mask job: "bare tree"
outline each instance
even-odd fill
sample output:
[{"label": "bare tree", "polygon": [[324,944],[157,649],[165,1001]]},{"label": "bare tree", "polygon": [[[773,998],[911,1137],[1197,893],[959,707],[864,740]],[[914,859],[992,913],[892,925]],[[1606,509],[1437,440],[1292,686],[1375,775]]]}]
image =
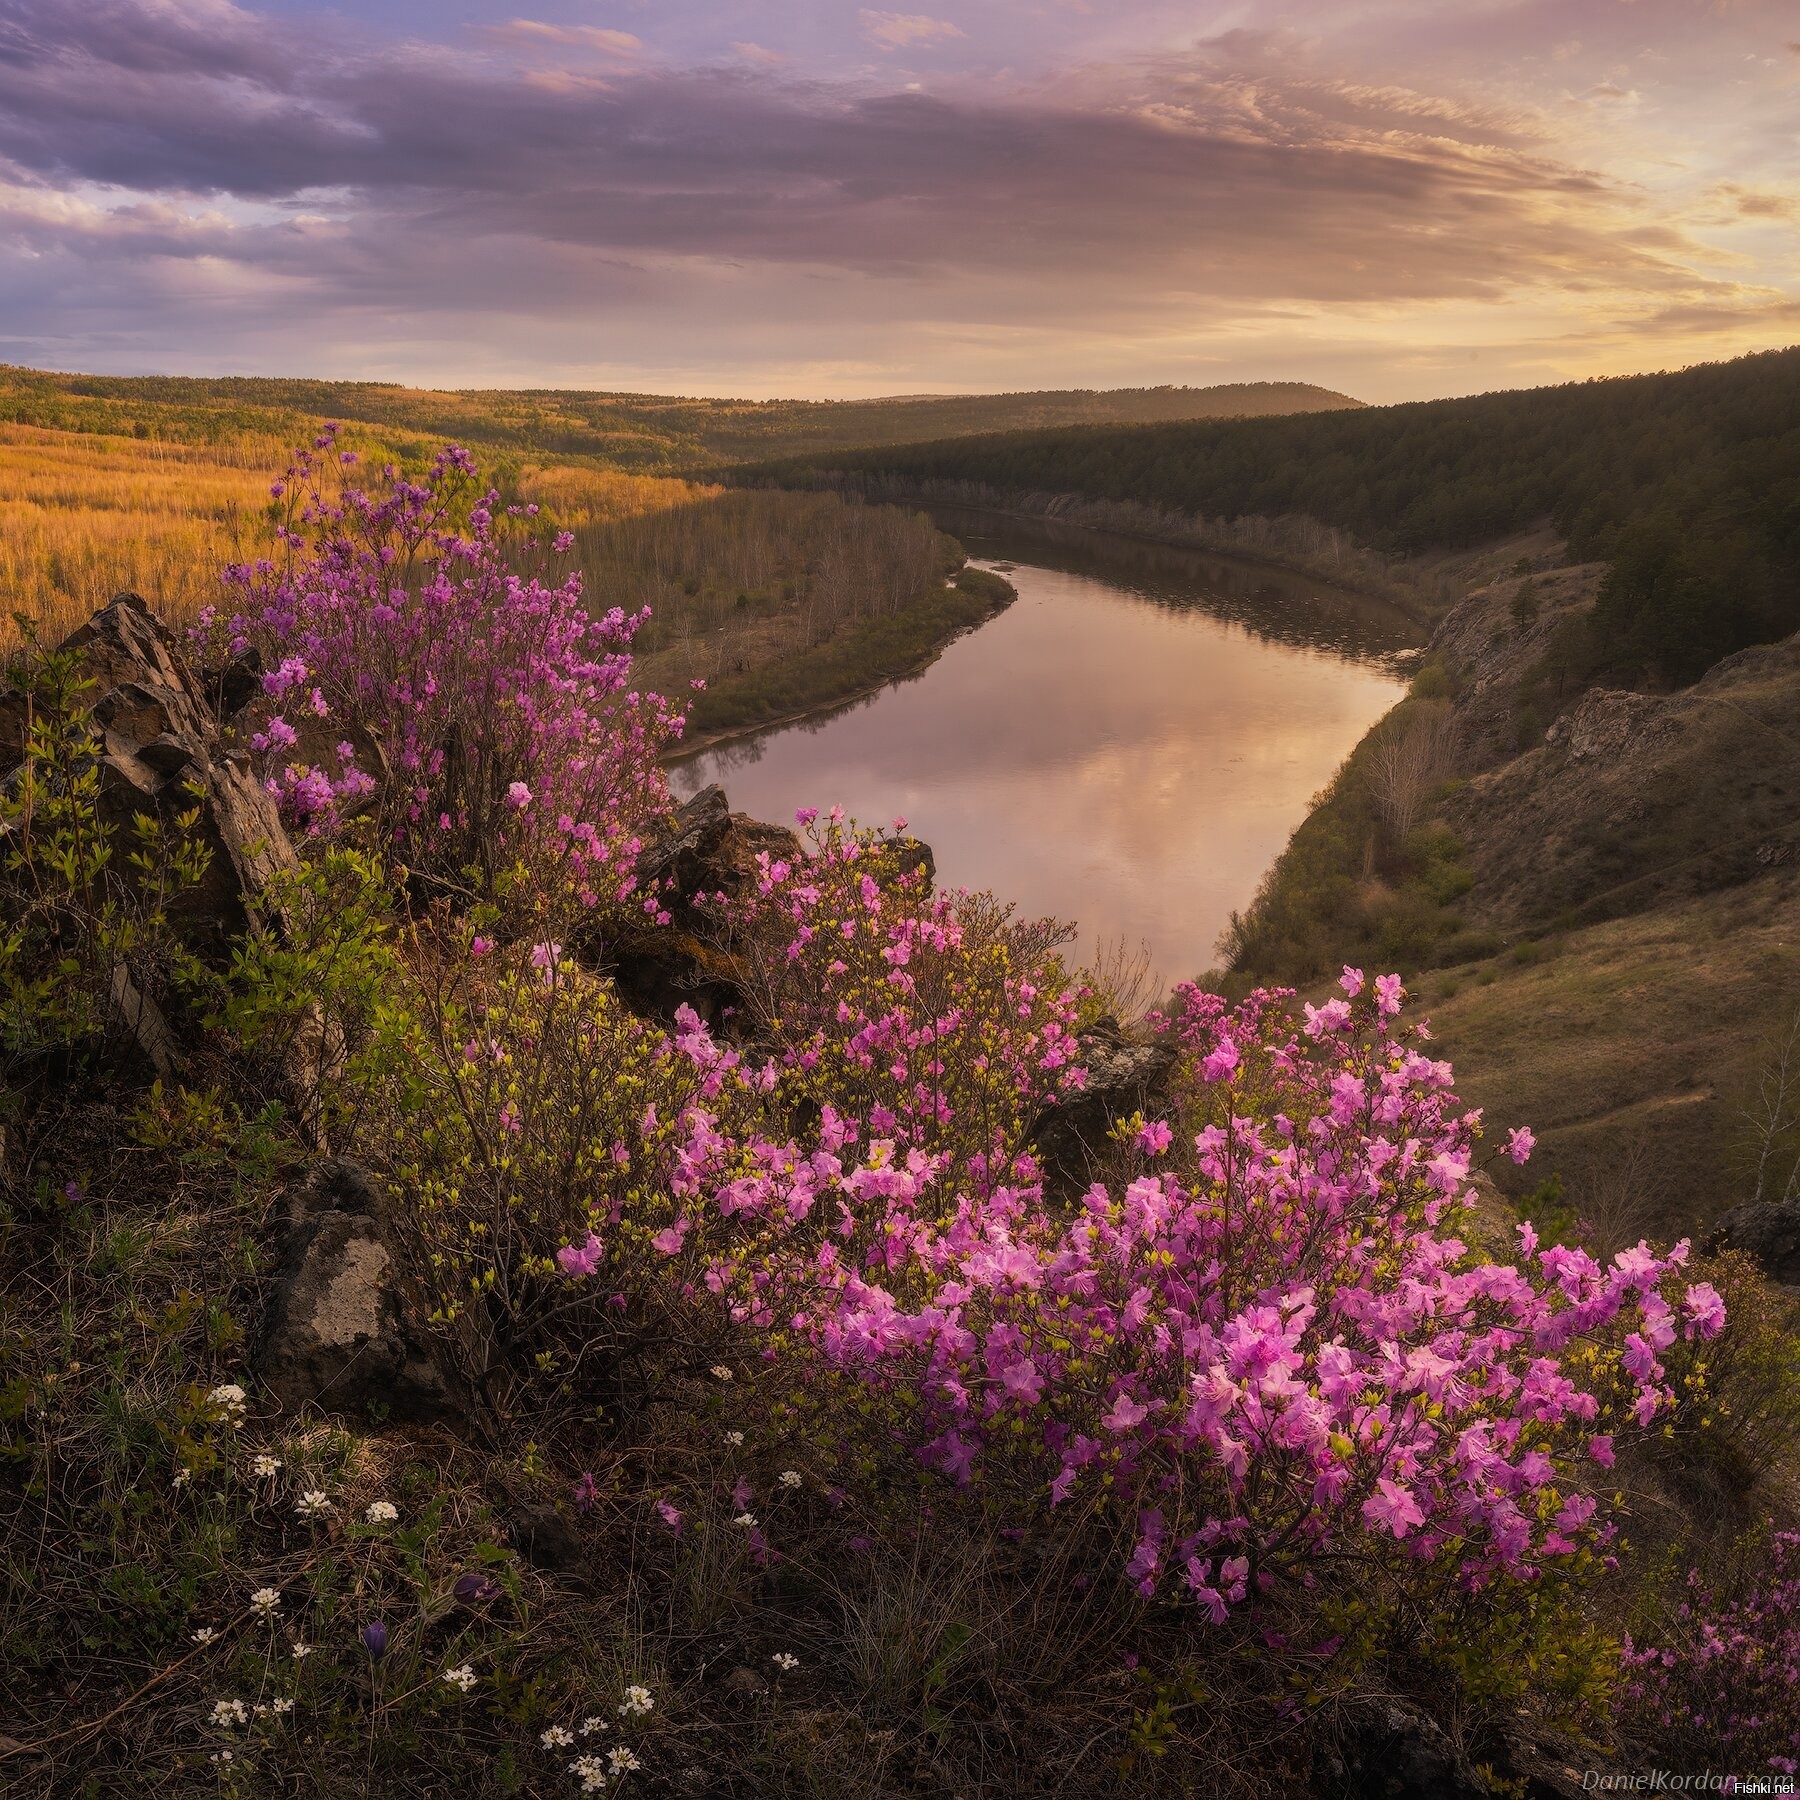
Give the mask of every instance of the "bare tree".
[{"label": "bare tree", "polygon": [[1136,1030],[1165,996],[1168,989],[1154,963],[1149,940],[1144,940],[1134,949],[1122,933],[1116,938],[1101,939],[1085,971],[1087,982],[1105,1008],[1127,1032]]},{"label": "bare tree", "polygon": [[1400,729],[1391,730],[1371,751],[1367,780],[1378,809],[1397,840],[1404,841],[1417,824],[1426,799],[1454,766],[1456,730],[1447,702],[1420,705]]},{"label": "bare tree", "polygon": [[1606,1260],[1644,1238],[1656,1223],[1668,1190],[1664,1167],[1643,1138],[1635,1136],[1616,1152],[1589,1164],[1577,1181],[1573,1198],[1576,1213],[1591,1251]]},{"label": "bare tree", "polygon": [[1758,1076],[1756,1097],[1741,1113],[1745,1122],[1752,1201],[1772,1200],[1788,1203],[1800,1201],[1800,1013],[1797,1009],[1783,1034],[1773,1041]]}]

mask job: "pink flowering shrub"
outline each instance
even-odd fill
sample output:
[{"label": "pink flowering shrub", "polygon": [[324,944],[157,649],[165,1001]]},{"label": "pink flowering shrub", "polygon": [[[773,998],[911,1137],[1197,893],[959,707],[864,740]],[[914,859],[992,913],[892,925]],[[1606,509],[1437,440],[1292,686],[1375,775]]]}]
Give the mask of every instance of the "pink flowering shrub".
[{"label": "pink flowering shrub", "polygon": [[[1123,1573],[1143,1594],[1184,1594],[1216,1621],[1264,1592],[1334,1577],[1420,1598],[1538,1574],[1607,1539],[1589,1484],[1612,1462],[1614,1433],[1646,1425],[1667,1402],[1659,1350],[1718,1329],[1716,1294],[1678,1283],[1686,1245],[1661,1258],[1640,1246],[1603,1267],[1583,1252],[1540,1247],[1522,1227],[1517,1264],[1481,1261],[1452,1230],[1473,1205],[1474,1119],[1456,1107],[1449,1070],[1394,1027],[1400,984],[1388,977],[1372,993],[1352,992],[1294,1024],[1267,994],[1228,1014],[1218,999],[1189,990],[1175,1030],[1186,1047],[1170,1143],[1133,1146],[1137,1172],[1094,1186],[1072,1216],[1059,1215],[1030,1178],[948,1188],[942,1160],[877,1140],[843,1182],[840,1220],[722,1269],[743,1316],[777,1321],[845,1380],[877,1398],[920,1461],[958,1487],[987,1492],[1015,1523],[1045,1529],[1092,1514],[1130,1521],[1134,1543]],[[770,1213],[780,1196],[751,1200],[737,1190],[732,1205]]]},{"label": "pink flowering shrub", "polygon": [[393,1195],[414,1293],[465,1383],[498,1420],[557,1396],[615,1404],[625,1397],[623,1363],[651,1343],[679,1343],[678,1359],[704,1365],[711,1340],[732,1329],[681,1250],[697,1213],[702,1174],[721,1184],[762,1154],[757,1128],[772,1070],[759,1076],[691,1021],[670,1034],[637,1018],[552,940],[503,946],[452,924],[440,909],[438,933],[408,935],[379,1036],[362,1059],[357,1145]]},{"label": "pink flowering shrub", "polygon": [[1765,1769],[1791,1774],[1800,1772],[1800,1532],[1775,1533],[1766,1560],[1728,1593],[1690,1570],[1681,1598],[1658,1615],[1639,1641],[1628,1635],[1624,1643],[1622,1699],[1625,1722],[1661,1753],[1699,1766],[1721,1758],[1740,1770]]},{"label": "pink flowering shrub", "polygon": [[987,895],[933,891],[922,872],[899,872],[906,840],[848,828],[836,809],[822,820],[810,810],[800,815],[808,847],[794,863],[760,856],[758,888],[746,901],[719,912],[742,964],[760,1030],[779,1047],[778,1103],[822,1118],[827,1150],[837,1151],[862,1129],[904,1153],[931,1157],[980,1189],[1012,1177],[1027,1126],[1045,1101],[1080,1085],[1074,1033],[1075,998],[1055,952],[1071,934],[1050,920],[1022,921]]},{"label": "pink flowering shrub", "polygon": [[[276,530],[277,556],[226,570],[236,609],[204,615],[199,634],[210,644],[262,653],[264,698],[275,709],[253,741],[290,819],[314,831],[335,829],[348,810],[372,804],[381,842],[406,866],[487,893],[520,861],[555,870],[586,906],[630,897],[643,824],[668,806],[656,756],[681,721],[661,698],[630,689],[630,644],[643,616],[589,611],[578,572],[566,570],[567,533],[547,545],[533,535],[535,506],[499,508],[497,494],[479,489],[469,454],[447,446],[416,481],[385,467],[371,487],[357,486],[354,452],[334,452],[334,428],[327,428],[271,489],[285,514]],[[309,762],[298,758],[304,740],[332,745]]]}]

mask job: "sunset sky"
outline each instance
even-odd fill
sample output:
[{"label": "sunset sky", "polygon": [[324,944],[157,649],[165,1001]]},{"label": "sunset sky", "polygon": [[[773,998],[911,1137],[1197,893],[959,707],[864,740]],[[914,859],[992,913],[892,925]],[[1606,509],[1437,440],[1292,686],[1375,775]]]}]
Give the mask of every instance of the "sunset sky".
[{"label": "sunset sky", "polygon": [[1671,366],[1800,340],[1800,2],[1788,0],[932,0],[921,13],[803,0],[374,0],[333,10],[304,0],[0,0],[0,360],[108,372],[312,374],[452,385],[553,385],[797,397],[1303,378],[1383,401]]}]

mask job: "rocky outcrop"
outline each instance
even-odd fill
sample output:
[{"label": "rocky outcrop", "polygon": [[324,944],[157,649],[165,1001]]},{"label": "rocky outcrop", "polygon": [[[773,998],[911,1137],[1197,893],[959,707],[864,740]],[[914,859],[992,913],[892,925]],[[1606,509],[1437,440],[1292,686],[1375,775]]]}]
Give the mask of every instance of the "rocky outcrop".
[{"label": "rocky outcrop", "polygon": [[1085,1188],[1106,1147],[1114,1122],[1139,1110],[1153,1109],[1167,1082],[1176,1054],[1172,1045],[1131,1039],[1111,1018],[1104,1018],[1078,1037],[1078,1061],[1088,1076],[1084,1088],[1042,1112],[1033,1128],[1030,1139],[1044,1165],[1047,1184],[1063,1193]]},{"label": "rocky outcrop", "polygon": [[273,1283],[253,1367],[267,1391],[291,1411],[312,1407],[365,1420],[425,1421],[449,1416],[460,1410],[428,1336],[409,1316],[394,1278],[395,1265],[378,1196],[365,1170],[346,1158],[322,1158],[289,1198],[290,1225]]},{"label": "rocky outcrop", "polygon": [[[671,825],[640,853],[636,871],[640,884],[657,895],[670,919],[669,926],[621,933],[580,949],[611,975],[622,998],[643,1016],[668,1019],[680,1005],[689,1005],[711,1025],[743,1003],[739,966],[709,927],[707,904],[720,896],[728,903],[753,893],[765,855],[770,863],[796,860],[804,851],[794,830],[731,811],[724,789],[713,783],[676,809]],[[903,836],[880,840],[867,855],[866,867],[879,883],[921,876],[927,887],[935,878],[935,859],[928,844]]]},{"label": "rocky outcrop", "polygon": [[1707,1251],[1737,1250],[1751,1257],[1771,1280],[1786,1285],[1800,1287],[1800,1205],[1767,1201],[1745,1203],[1724,1214],[1706,1244]]},{"label": "rocky outcrop", "polygon": [[[207,686],[139,595],[121,594],[66,640],[64,648],[80,651],[84,672],[94,683],[90,701],[101,815],[107,823],[128,834],[139,814],[169,825],[178,813],[197,808],[196,833],[211,853],[208,871],[198,887],[178,896],[173,908],[192,933],[222,941],[241,930],[277,876],[298,867],[296,854],[274,806],[244,758],[220,753],[216,715]],[[9,708],[0,721],[0,769],[15,770],[23,757],[23,708]]]}]

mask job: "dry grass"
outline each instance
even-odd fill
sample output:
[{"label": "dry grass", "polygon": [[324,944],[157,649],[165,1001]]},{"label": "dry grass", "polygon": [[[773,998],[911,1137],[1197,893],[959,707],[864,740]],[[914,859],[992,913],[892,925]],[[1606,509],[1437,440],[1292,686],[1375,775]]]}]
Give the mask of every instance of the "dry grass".
[{"label": "dry grass", "polygon": [[[35,617],[46,642],[58,641],[116,593],[130,588],[145,595],[167,622],[185,625],[217,592],[217,572],[223,563],[255,553],[267,542],[268,483],[284,467],[288,448],[279,438],[246,434],[222,444],[185,444],[0,423],[0,591],[6,596],[0,637],[11,637],[15,611]],[[576,466],[529,466],[517,476],[517,491],[573,526],[600,524],[709,499],[719,491],[687,482]]]},{"label": "dry grass", "polygon": [[190,446],[0,424],[0,581],[8,614],[22,611],[38,619],[45,639],[56,642],[119,590],[140,590],[173,622],[186,622],[214,594],[217,568],[260,534],[271,469],[280,467],[281,450],[273,443],[252,439],[221,446]]},{"label": "dry grass", "polygon": [[1554,1168],[1563,1170],[1577,1208],[1617,1235],[1645,1230],[1671,1237],[1701,1230],[1754,1188],[1752,1121],[1746,1117],[1774,1040],[1790,1020],[1800,976],[1800,886],[1783,872],[1736,889],[1566,934],[1537,962],[1500,956],[1424,986],[1431,1022],[1465,1099],[1484,1108],[1495,1126],[1530,1123],[1544,1146],[1518,1177],[1527,1187]]}]

